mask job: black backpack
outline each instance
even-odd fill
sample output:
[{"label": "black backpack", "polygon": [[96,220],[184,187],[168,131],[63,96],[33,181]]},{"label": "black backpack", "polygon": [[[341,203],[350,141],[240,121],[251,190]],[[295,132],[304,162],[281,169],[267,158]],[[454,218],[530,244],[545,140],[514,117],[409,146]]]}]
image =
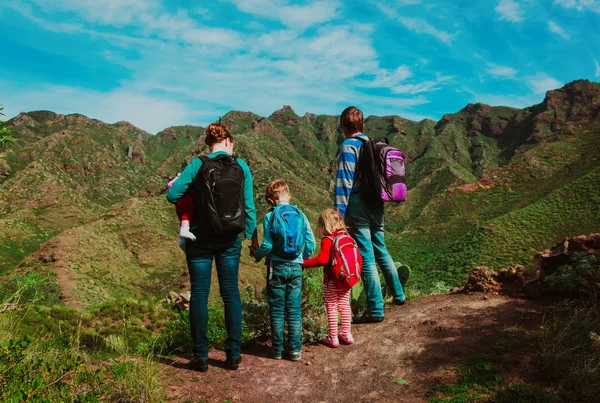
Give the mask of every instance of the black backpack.
[{"label": "black backpack", "polygon": [[234,156],[226,155],[220,155],[214,158],[210,158],[206,156],[200,157],[203,163],[197,175],[195,182],[195,202],[197,221],[204,235],[222,237],[232,237],[242,232],[245,227],[244,172]]},{"label": "black backpack", "polygon": [[385,202],[401,202],[406,200],[407,190],[405,179],[404,156],[402,152],[396,148],[390,145],[387,138],[380,138],[367,140],[359,137],[357,138],[363,143],[360,154],[358,166],[360,185],[360,195],[362,200],[371,205],[381,205]]}]

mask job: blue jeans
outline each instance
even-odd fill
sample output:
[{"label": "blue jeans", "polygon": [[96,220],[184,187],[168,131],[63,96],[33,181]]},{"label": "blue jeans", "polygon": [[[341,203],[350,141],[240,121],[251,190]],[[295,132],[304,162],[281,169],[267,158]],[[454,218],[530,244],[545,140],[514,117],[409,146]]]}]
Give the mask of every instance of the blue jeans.
[{"label": "blue jeans", "polygon": [[394,262],[387,250],[384,239],[384,206],[371,206],[364,203],[361,199],[359,194],[354,194],[350,198],[345,215],[345,222],[348,226],[350,233],[356,241],[363,259],[363,266],[361,276],[367,299],[367,314],[376,317],[384,316],[384,307],[380,280],[377,270],[376,263],[378,264],[384,276],[386,284],[393,294],[395,302],[405,300],[402,286],[399,280],[398,273]]},{"label": "blue jeans", "polygon": [[190,277],[191,287],[190,314],[190,325],[193,342],[193,353],[196,359],[207,360],[209,347],[207,336],[208,324],[208,299],[210,290],[213,258],[216,265],[221,297],[223,301],[225,314],[225,324],[228,336],[225,346],[227,358],[236,360],[240,355],[240,346],[242,334],[242,312],[238,281],[239,265],[242,245],[239,237],[235,241],[224,243],[219,243],[207,241],[186,242],[186,255]]},{"label": "blue jeans", "polygon": [[288,342],[291,353],[301,352],[302,346],[302,313],[301,309],[302,293],[302,268],[300,264],[296,263],[286,263],[274,261],[268,270],[267,287],[267,294],[269,306],[271,323],[272,343],[273,351],[275,356],[281,356],[284,346],[284,329],[285,321],[287,318],[288,330]]}]

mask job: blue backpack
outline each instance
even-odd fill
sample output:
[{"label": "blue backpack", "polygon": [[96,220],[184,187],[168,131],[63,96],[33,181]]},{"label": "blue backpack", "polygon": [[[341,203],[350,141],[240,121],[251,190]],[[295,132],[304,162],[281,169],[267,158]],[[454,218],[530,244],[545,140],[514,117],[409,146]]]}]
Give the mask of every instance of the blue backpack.
[{"label": "blue backpack", "polygon": [[280,257],[290,259],[294,259],[301,255],[305,242],[305,232],[303,215],[297,207],[293,205],[284,205],[276,205],[273,212],[273,217],[271,233],[273,240],[273,253]]}]

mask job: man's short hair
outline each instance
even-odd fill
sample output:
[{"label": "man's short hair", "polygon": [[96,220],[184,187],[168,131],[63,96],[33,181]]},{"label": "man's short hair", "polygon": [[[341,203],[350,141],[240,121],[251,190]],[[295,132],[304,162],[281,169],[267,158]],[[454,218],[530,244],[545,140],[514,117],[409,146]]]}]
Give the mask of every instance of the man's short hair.
[{"label": "man's short hair", "polygon": [[364,122],[363,113],[357,108],[353,106],[349,106],[342,113],[340,117],[340,124],[346,134],[363,133],[363,126]]}]

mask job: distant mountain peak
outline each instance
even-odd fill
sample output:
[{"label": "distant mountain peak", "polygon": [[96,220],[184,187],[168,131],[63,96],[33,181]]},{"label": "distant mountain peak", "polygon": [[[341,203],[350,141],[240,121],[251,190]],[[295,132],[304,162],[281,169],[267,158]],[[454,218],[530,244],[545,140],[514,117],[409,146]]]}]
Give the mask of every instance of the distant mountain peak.
[{"label": "distant mountain peak", "polygon": [[272,117],[280,115],[291,116],[299,117],[290,105],[284,105],[281,109],[274,111],[271,116]]}]

